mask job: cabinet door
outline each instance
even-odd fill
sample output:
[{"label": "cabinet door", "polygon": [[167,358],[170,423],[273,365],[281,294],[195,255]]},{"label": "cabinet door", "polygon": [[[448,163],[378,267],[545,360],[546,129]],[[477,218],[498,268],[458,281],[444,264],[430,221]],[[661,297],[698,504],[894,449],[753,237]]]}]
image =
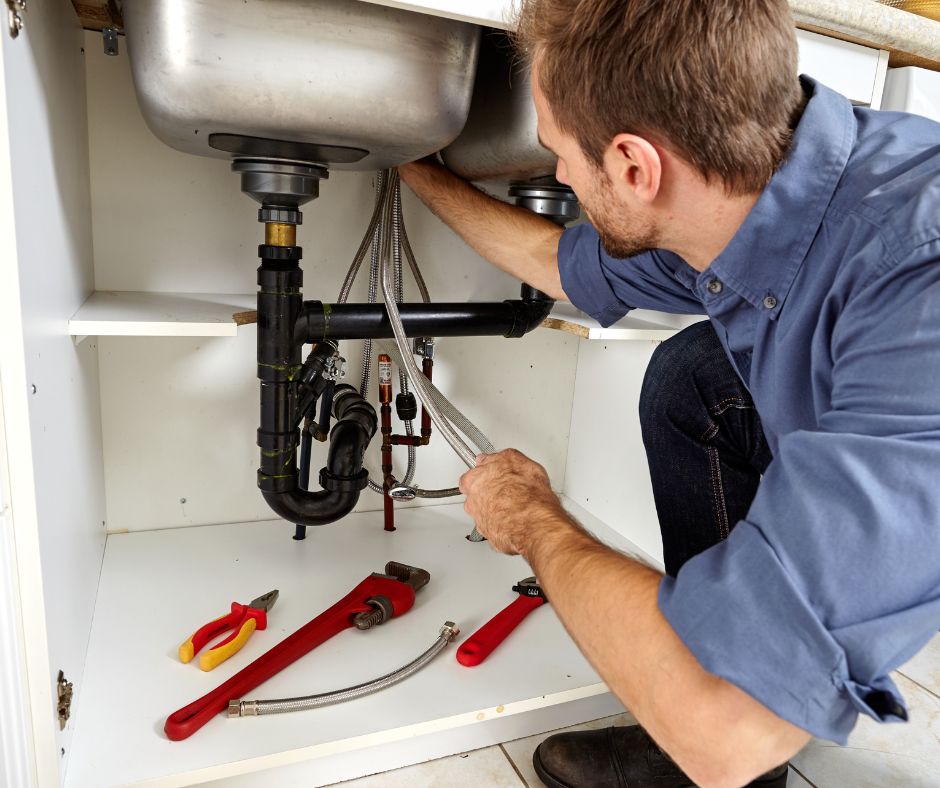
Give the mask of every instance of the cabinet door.
[{"label": "cabinet door", "polygon": [[28,703],[25,688],[25,656],[18,594],[16,565],[13,552],[12,524],[8,517],[5,503],[7,482],[2,415],[2,398],[0,398],[0,697],[4,698],[5,711],[0,717],[0,786],[29,786],[36,780],[32,770],[32,744],[28,724]]},{"label": "cabinet door", "polygon": [[2,14],[2,76],[0,174],[3,256],[0,265],[0,357],[9,497],[5,519],[12,530],[19,596],[37,783],[44,786],[58,784],[70,750],[71,723],[61,730],[56,719],[57,677],[60,669],[79,694],[105,537],[97,364],[95,343],[74,344],[68,334],[67,322],[93,289],[93,278],[83,51],[80,25],[69,0],[30,0],[22,15],[26,26],[14,40],[7,32],[6,14]]}]

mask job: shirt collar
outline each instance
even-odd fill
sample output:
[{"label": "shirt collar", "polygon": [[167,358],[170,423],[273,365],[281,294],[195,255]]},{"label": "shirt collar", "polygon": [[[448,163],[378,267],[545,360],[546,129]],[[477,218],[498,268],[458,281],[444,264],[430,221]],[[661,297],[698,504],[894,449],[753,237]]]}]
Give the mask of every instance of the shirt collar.
[{"label": "shirt collar", "polygon": [[856,122],[851,104],[842,96],[805,76],[800,79],[810,98],[797,127],[786,158],[727,247],[697,279],[700,293],[709,298],[708,284],[718,279],[772,319],[778,317],[795,278],[819,229],[851,153],[856,133]]}]

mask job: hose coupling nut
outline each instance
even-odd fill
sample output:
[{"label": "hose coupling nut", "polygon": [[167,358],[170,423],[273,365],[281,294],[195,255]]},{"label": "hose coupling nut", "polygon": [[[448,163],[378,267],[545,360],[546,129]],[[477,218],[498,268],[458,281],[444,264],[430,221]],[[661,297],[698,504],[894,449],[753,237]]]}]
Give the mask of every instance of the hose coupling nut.
[{"label": "hose coupling nut", "polygon": [[452,642],[459,636],[460,631],[457,625],[451,621],[446,621],[440,630],[439,636],[446,639],[448,643]]},{"label": "hose coupling nut", "polygon": [[237,699],[229,700],[228,709],[228,718],[250,716],[258,716],[257,701],[241,701]]}]

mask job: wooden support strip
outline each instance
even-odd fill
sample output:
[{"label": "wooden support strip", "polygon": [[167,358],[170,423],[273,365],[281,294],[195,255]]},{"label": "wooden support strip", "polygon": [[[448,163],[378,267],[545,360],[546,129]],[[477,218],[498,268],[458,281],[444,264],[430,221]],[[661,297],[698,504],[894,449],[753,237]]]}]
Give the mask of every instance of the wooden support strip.
[{"label": "wooden support strip", "polygon": [[123,30],[123,18],[115,0],[71,0],[75,10],[84,29],[95,30],[101,30],[106,27],[115,27]]}]

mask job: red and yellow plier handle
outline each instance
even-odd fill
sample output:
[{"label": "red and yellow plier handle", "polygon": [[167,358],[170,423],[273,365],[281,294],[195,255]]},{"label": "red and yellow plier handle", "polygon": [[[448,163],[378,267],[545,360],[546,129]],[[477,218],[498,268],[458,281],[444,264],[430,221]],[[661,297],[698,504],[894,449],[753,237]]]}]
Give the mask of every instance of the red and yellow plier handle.
[{"label": "red and yellow plier handle", "polygon": [[229,613],[210,622],[193,633],[179,648],[178,654],[181,661],[188,664],[207,644],[225,631],[233,630],[229,636],[201,655],[198,663],[201,670],[210,671],[241,649],[255,630],[264,630],[267,625],[267,613],[276,601],[279,593],[277,589],[257,598],[247,605],[233,602]]}]

